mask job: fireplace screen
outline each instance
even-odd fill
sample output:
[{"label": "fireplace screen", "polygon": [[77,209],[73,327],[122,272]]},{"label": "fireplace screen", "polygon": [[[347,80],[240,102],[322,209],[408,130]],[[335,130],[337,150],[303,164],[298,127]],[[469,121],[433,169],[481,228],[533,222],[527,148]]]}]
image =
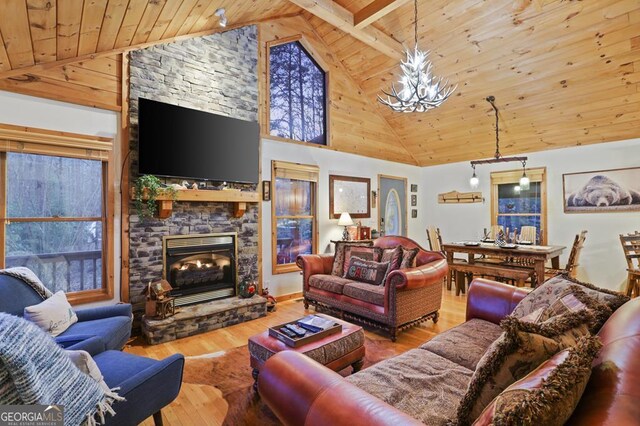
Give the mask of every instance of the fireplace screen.
[{"label": "fireplace screen", "polygon": [[210,235],[206,236],[180,237],[165,237],[165,277],[173,287],[172,295],[178,297],[177,304],[185,304],[227,297],[235,295],[236,281],[236,258],[235,235],[227,235],[221,236]]}]

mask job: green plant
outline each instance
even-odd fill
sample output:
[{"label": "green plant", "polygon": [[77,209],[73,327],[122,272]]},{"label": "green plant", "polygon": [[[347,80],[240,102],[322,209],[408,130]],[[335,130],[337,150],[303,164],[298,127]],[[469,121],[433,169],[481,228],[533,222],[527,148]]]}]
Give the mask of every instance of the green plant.
[{"label": "green plant", "polygon": [[134,205],[138,214],[141,219],[153,217],[157,211],[157,198],[159,194],[166,193],[170,194],[173,200],[175,200],[177,192],[173,187],[164,187],[160,180],[156,176],[150,175],[142,175],[135,181],[134,190]]}]

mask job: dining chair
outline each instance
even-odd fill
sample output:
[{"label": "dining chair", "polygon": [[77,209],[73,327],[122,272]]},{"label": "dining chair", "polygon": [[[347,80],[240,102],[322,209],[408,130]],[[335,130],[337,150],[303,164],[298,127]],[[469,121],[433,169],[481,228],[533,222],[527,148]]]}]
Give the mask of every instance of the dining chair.
[{"label": "dining chair", "polygon": [[500,225],[492,225],[490,229],[489,237],[495,240],[496,236],[498,235],[500,231],[503,231],[504,233],[504,227]]},{"label": "dining chair", "polygon": [[441,236],[440,229],[430,225],[427,229],[427,234],[429,246],[431,251],[442,252],[442,240]]},{"label": "dining chair", "polygon": [[520,228],[519,241],[529,241],[535,244],[538,242],[537,235],[537,230],[535,226],[523,226]]},{"label": "dining chair", "polygon": [[620,239],[627,263],[628,281],[626,291],[627,296],[634,297],[640,296],[640,231],[636,231],[636,232],[624,235],[620,235]]},{"label": "dining chair", "polygon": [[579,264],[579,258],[586,239],[587,230],[584,230],[575,236],[573,245],[572,246],[566,266],[562,269],[549,268],[545,268],[545,279],[547,279],[560,274],[566,274],[572,278],[575,278],[576,274],[576,268]]}]

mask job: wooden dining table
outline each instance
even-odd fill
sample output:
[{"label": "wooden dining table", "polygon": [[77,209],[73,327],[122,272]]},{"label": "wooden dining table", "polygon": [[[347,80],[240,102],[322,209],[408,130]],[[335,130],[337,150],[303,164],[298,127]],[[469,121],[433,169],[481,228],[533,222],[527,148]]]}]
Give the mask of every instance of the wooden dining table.
[{"label": "wooden dining table", "polygon": [[[443,243],[442,249],[446,252],[447,261],[450,266],[454,266],[454,255],[457,253],[467,254],[469,263],[473,264],[478,256],[501,258],[508,258],[513,260],[512,262],[498,263],[494,266],[502,271],[510,265],[513,265],[514,272],[522,269],[523,265],[531,264],[539,283],[544,282],[545,270],[545,263],[550,260],[553,269],[559,269],[559,258],[566,246],[519,245],[515,248],[508,249],[499,247],[492,243],[486,242],[482,242],[477,245],[472,245],[462,242]],[[492,265],[488,263],[483,265],[490,271]]]}]

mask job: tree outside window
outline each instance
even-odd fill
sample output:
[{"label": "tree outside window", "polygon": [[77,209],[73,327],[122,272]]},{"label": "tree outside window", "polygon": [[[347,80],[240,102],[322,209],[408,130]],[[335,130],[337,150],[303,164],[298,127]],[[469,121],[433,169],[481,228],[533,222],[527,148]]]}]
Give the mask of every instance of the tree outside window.
[{"label": "tree outside window", "polygon": [[296,41],[272,46],[269,53],[270,91],[270,134],[279,137],[322,145],[327,145],[326,118],[326,74],[304,48],[300,42]]}]

